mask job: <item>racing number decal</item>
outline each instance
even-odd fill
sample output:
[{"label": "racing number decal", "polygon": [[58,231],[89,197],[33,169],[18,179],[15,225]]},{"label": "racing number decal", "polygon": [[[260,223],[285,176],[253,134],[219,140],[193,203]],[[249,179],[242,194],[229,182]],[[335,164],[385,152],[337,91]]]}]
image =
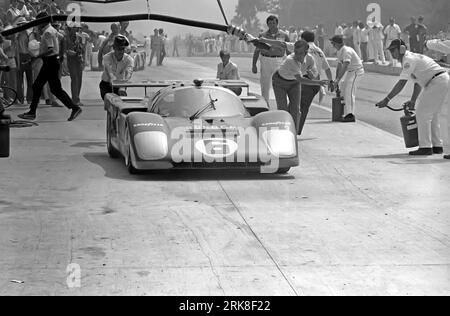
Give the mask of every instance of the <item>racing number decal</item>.
[{"label": "racing number decal", "polygon": [[212,138],[210,139],[203,139],[198,141],[195,145],[196,149],[206,156],[214,158],[218,158],[227,157],[233,155],[237,151],[238,147],[237,143],[233,140],[225,139]]}]

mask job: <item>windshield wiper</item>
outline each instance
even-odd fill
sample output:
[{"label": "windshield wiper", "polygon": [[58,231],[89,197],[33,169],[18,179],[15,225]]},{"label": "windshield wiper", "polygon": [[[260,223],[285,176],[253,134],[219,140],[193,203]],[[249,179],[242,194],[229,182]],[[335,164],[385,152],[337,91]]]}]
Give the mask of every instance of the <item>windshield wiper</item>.
[{"label": "windshield wiper", "polygon": [[189,118],[191,121],[196,119],[200,117],[200,115],[208,111],[215,110],[216,110],[215,103],[219,100],[217,99],[212,99],[211,95],[209,95],[210,101],[205,106],[200,109]]}]

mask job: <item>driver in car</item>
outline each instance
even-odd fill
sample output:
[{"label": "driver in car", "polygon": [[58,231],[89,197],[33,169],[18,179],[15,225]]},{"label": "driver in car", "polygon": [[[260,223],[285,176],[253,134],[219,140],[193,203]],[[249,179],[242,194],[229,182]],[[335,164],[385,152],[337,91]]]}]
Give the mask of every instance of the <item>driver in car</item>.
[{"label": "driver in car", "polygon": [[120,95],[126,95],[125,91],[122,91],[118,88],[113,88],[112,82],[118,80],[123,81],[127,81],[131,79],[133,73],[134,61],[132,57],[125,53],[125,50],[130,44],[127,38],[121,34],[114,37],[113,51],[105,55],[103,59],[104,70],[102,75],[102,79],[99,86],[102,99],[103,99],[107,93],[114,93]]}]

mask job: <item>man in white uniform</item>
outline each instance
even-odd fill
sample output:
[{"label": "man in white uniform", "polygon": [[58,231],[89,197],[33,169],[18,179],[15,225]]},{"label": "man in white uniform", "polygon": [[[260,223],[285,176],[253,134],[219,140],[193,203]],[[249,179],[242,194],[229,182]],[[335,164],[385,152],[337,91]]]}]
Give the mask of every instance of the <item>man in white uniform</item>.
[{"label": "man in white uniform", "polygon": [[[355,113],[356,92],[360,81],[365,72],[364,70],[362,61],[353,48],[344,45],[344,41],[343,36],[336,35],[332,38],[331,42],[333,46],[337,51],[338,64],[336,72],[335,84],[340,87],[341,90],[344,94],[345,107],[344,108],[344,116],[341,121],[345,123],[350,122],[356,122]],[[345,75],[345,79],[340,85],[340,83]]]},{"label": "man in white uniform", "polygon": [[[257,64],[258,59],[260,59],[260,72],[261,94],[268,103],[269,101],[270,91],[272,87],[272,79],[273,75],[278,69],[284,60],[286,55],[286,50],[278,46],[277,46],[267,50],[257,49],[256,48],[253,56],[253,64],[252,71],[255,75],[258,71]],[[275,16],[269,16],[267,19],[268,31],[262,33],[260,37],[269,39],[289,42],[289,36],[278,28],[278,18]]]},{"label": "man in white uniform", "polygon": [[395,62],[392,56],[387,48],[390,47],[391,44],[393,40],[400,39],[401,33],[401,28],[395,22],[395,18],[391,16],[390,20],[390,24],[385,28],[384,33],[386,36],[386,40],[385,45],[387,52],[388,57],[390,64],[390,66],[393,66]]},{"label": "man in white uniform", "polygon": [[419,138],[419,149],[409,153],[413,156],[427,156],[435,154],[443,154],[443,142],[441,138],[439,119],[440,113],[443,106],[450,87],[450,77],[446,70],[429,57],[419,54],[412,53],[407,50],[405,42],[399,39],[391,42],[389,49],[393,57],[399,60],[402,64],[403,70],[400,76],[400,80],[386,98],[376,105],[381,108],[387,106],[390,101],[403,90],[408,80],[412,79],[415,83],[414,90],[411,100],[407,102],[407,106],[411,109],[415,108],[417,99],[417,115]]},{"label": "man in white uniform", "polygon": [[[441,53],[450,55],[450,39],[445,40],[435,39],[433,40],[429,40],[425,42],[425,47],[428,49],[436,51]],[[447,96],[447,101],[446,103],[447,105],[443,112],[443,114],[447,116],[447,128],[448,132],[446,142],[447,140],[446,146],[448,151],[449,150],[450,152],[450,90]],[[449,159],[450,159],[450,153],[449,155],[445,155],[444,158]],[[450,22],[449,25],[450,27]]]}]

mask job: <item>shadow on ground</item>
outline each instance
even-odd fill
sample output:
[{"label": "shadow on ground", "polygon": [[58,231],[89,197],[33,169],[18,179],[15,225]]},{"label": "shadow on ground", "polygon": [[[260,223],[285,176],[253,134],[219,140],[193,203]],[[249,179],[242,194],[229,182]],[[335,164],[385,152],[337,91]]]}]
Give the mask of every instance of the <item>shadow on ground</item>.
[{"label": "shadow on ground", "polygon": [[174,170],[152,171],[147,172],[137,175],[130,175],[127,170],[123,159],[112,159],[105,153],[91,153],[84,153],[83,157],[91,163],[100,166],[105,172],[105,176],[112,179],[131,181],[207,181],[218,180],[223,181],[246,180],[258,180],[263,181],[278,180],[291,180],[296,178],[289,174],[285,175],[275,174],[261,174],[256,171],[249,171],[228,169],[224,170]]}]

